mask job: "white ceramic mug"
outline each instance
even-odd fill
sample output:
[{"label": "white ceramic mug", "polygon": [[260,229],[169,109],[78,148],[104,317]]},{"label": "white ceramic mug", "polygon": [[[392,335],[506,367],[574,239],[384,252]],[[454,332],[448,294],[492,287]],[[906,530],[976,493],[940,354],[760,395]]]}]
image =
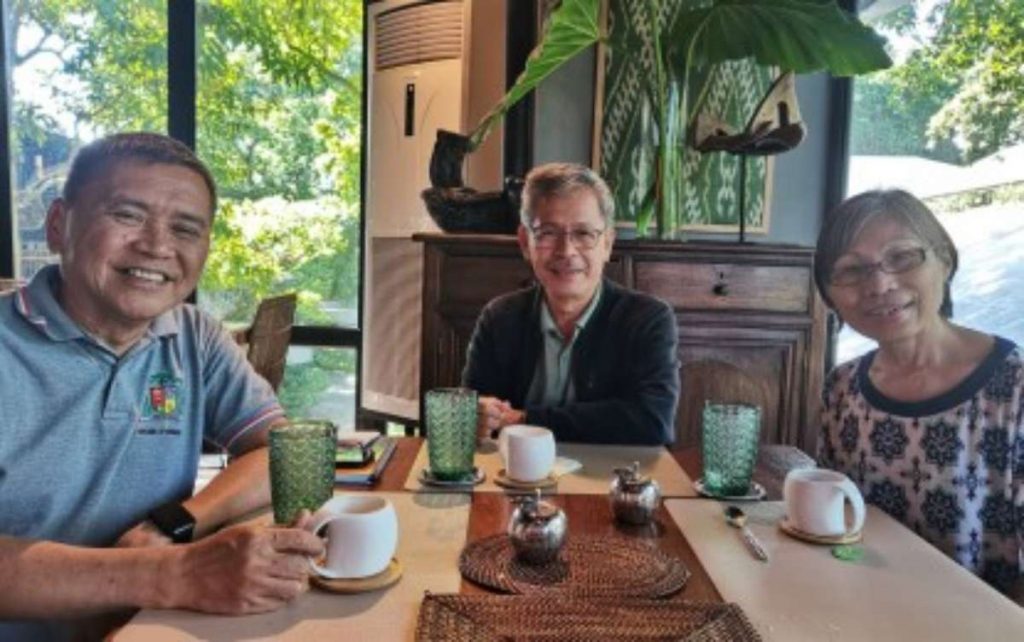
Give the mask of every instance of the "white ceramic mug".
[{"label": "white ceramic mug", "polygon": [[[849,478],[841,473],[825,469],[808,468],[791,470],[784,480],[783,496],[790,525],[797,530],[820,537],[841,537],[859,532],[863,527],[865,516],[865,505],[861,492]],[[851,503],[853,515],[852,523],[847,525],[845,506],[847,502]]]},{"label": "white ceramic mug", "polygon": [[326,559],[324,563],[310,560],[313,571],[325,578],[355,578],[371,576],[386,570],[397,548],[398,526],[396,513],[391,503],[386,498],[365,494],[338,495],[325,503],[313,516],[311,530],[318,535],[326,526]]},{"label": "white ceramic mug", "polygon": [[502,429],[499,434],[499,449],[505,465],[506,476],[513,480],[523,482],[535,482],[543,480],[550,474],[555,462],[556,452],[554,437],[550,430],[539,426],[523,425],[511,425]]}]

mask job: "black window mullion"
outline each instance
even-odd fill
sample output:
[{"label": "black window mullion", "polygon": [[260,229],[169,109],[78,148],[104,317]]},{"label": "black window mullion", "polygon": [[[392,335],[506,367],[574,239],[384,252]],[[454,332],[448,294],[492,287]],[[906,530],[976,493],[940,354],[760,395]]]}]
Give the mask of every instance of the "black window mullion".
[{"label": "black window mullion", "polygon": [[332,347],[345,347],[360,348],[361,333],[359,329],[324,326],[305,326],[297,325],[292,328],[291,344],[296,345],[318,345]]},{"label": "black window mullion", "polygon": [[369,66],[368,59],[368,44],[369,18],[368,3],[364,2],[362,10],[362,59],[361,70],[362,74],[361,91],[359,194],[359,248],[357,302],[357,322],[358,328],[352,331],[354,337],[356,352],[356,362],[355,411],[357,427],[362,408],[361,403],[361,381],[363,370],[362,329],[364,325],[365,270],[366,263],[365,258],[368,247],[366,229],[366,204],[365,193],[367,162],[367,139]]},{"label": "black window mullion", "polygon": [[195,0],[174,0],[168,2],[167,9],[168,33],[167,54],[168,108],[168,134],[194,150],[196,146],[196,103],[197,91],[196,74],[197,46],[196,7]]},{"label": "black window mullion", "polygon": [[0,151],[0,160],[3,164],[3,169],[0,173],[0,239],[5,239],[0,242],[0,277],[13,278],[16,272],[15,257],[16,245],[19,241],[15,232],[12,167],[10,131],[10,101],[12,97],[7,55],[8,45],[13,49],[14,43],[7,43],[8,23],[10,17],[8,1],[0,0]]},{"label": "black window mullion", "polygon": [[[824,199],[820,224],[824,224],[825,218],[844,198],[848,179],[850,140],[850,128],[852,116],[853,80],[849,77],[829,77],[828,82],[828,123],[826,148],[829,152],[826,157]],[[824,369],[827,372],[835,366],[837,336],[839,328],[834,316],[830,314],[828,318]],[[853,0],[840,0],[840,8],[856,14],[858,4]]]},{"label": "black window mullion", "polygon": [[[196,74],[197,46],[196,11],[195,0],[169,0],[167,6],[167,130],[169,136],[184,143],[192,150],[196,150]],[[187,301],[193,304],[197,302],[197,293],[194,289],[187,297]]]}]

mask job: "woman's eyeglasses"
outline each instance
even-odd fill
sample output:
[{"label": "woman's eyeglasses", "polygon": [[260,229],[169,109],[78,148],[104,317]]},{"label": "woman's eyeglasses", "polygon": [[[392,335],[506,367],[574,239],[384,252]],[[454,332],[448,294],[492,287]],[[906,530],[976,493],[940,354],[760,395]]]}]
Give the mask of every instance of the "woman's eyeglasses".
[{"label": "woman's eyeglasses", "polygon": [[890,274],[898,274],[910,271],[922,265],[926,260],[928,248],[918,247],[893,250],[883,255],[882,260],[877,263],[845,265],[833,268],[829,277],[829,283],[838,286],[858,285],[866,280],[877,270]]},{"label": "woman's eyeglasses", "polygon": [[587,227],[583,227],[566,230],[555,227],[540,226],[535,228],[529,228],[536,248],[547,249],[557,247],[566,237],[577,249],[588,250],[594,248],[605,229],[599,229]]}]

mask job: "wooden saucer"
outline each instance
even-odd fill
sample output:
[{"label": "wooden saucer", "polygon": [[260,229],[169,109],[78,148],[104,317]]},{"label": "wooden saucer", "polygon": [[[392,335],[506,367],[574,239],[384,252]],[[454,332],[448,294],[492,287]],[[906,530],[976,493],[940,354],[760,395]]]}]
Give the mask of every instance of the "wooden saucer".
[{"label": "wooden saucer", "polygon": [[504,488],[516,490],[530,490],[551,488],[557,484],[557,480],[550,474],[541,480],[526,482],[515,480],[507,476],[506,470],[502,468],[497,473],[494,480],[495,484]]},{"label": "wooden saucer", "polygon": [[788,517],[784,517],[778,524],[780,530],[790,536],[803,541],[815,544],[830,545],[838,545],[855,543],[861,540],[863,534],[862,530],[851,534],[834,536],[821,536],[807,533],[796,528],[790,523]]},{"label": "wooden saucer", "polygon": [[311,584],[324,591],[341,594],[355,594],[378,590],[392,585],[402,577],[403,567],[396,558],[392,558],[386,569],[377,574],[371,576],[358,578],[327,578],[314,573],[310,573]]}]

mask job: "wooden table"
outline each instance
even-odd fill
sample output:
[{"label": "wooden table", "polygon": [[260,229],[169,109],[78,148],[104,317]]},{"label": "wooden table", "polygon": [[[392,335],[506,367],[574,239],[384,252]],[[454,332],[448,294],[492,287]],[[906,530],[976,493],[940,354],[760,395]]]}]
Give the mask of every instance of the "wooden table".
[{"label": "wooden table", "polygon": [[[660,550],[679,558],[692,573],[683,590],[668,599],[713,602],[724,601],[693,549],[665,508],[660,507],[653,524],[641,527],[621,525],[612,520],[607,497],[603,495],[561,494],[547,498],[565,510],[572,532],[593,535],[625,535],[631,538],[649,541]],[[514,507],[511,496],[504,493],[477,492],[462,501],[470,501],[466,543],[504,532]],[[406,493],[405,482],[424,443],[420,437],[400,438],[392,459],[377,485],[364,492]],[[765,448],[755,471],[755,480],[765,486],[770,498],[781,497],[781,481],[785,472],[779,468],[813,464],[812,460],[795,449]],[[227,631],[248,630],[250,635],[273,622],[280,624],[292,617],[285,608],[279,611],[277,616],[260,616],[236,619],[197,615],[188,621]],[[672,453],[692,480],[701,476],[700,452],[696,449],[686,449]],[[174,626],[174,612],[163,613],[147,612],[145,619],[151,624],[155,621],[167,623],[168,639],[196,639]],[[145,626],[130,623],[113,638],[148,639]],[[464,594],[489,593],[486,589],[463,579],[458,590]],[[328,627],[317,631],[333,631],[329,619],[304,624],[308,627]],[[307,609],[313,604],[319,603],[315,596],[300,598]],[[702,502],[711,500],[692,498],[684,501]],[[255,636],[276,635],[271,631],[266,631]],[[400,608],[413,608],[411,604]]]},{"label": "wooden table", "polygon": [[[611,519],[607,497],[591,495],[557,495],[549,499],[565,511],[572,531],[594,535],[611,535],[617,533],[654,541],[660,550],[680,558],[692,574],[683,590],[673,599],[697,600],[721,602],[722,598],[691,547],[664,508],[659,508],[655,524],[650,527],[634,527],[618,524]],[[762,446],[753,479],[767,488],[767,499],[781,499],[783,478],[789,469],[814,465],[813,459],[795,448],[788,446]],[[467,543],[504,531],[514,508],[510,495],[500,493],[473,493]],[[395,454],[374,491],[401,491],[423,442],[421,437],[400,438]],[[701,477],[701,464],[700,448],[694,447],[671,452],[692,480]],[[470,594],[490,592],[464,579],[460,592]]]}]

